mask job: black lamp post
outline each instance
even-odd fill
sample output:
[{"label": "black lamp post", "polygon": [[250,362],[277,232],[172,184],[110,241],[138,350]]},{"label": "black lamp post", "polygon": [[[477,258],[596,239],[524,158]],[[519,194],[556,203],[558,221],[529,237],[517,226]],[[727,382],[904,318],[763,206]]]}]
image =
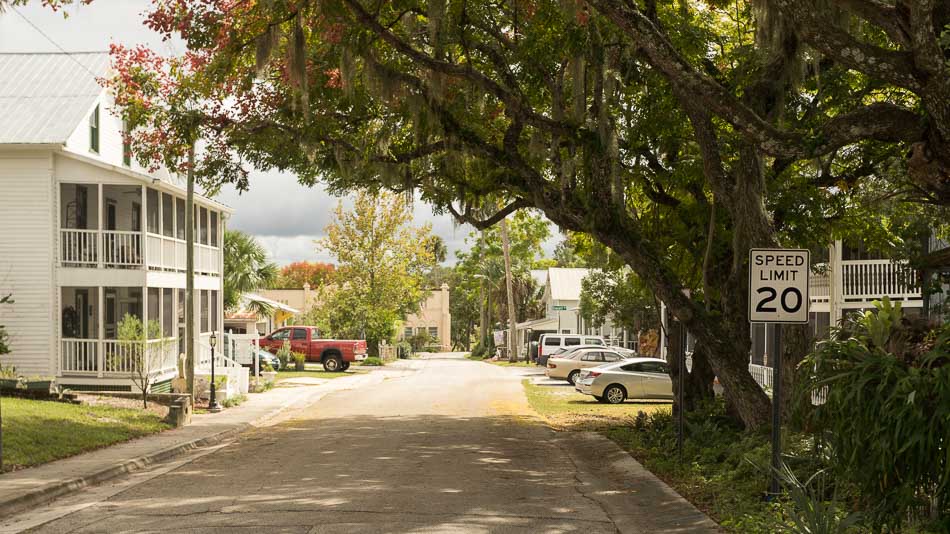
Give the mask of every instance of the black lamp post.
[{"label": "black lamp post", "polygon": [[216,397],[215,370],[215,355],[216,337],[215,332],[212,332],[209,341],[211,352],[211,380],[210,389],[209,412],[216,413],[221,411],[221,407],[217,404]]}]

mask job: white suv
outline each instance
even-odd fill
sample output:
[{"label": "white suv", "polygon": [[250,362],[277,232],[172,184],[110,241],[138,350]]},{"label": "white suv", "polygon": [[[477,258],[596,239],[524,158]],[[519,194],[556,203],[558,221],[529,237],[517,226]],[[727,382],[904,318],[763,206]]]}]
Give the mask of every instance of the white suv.
[{"label": "white suv", "polygon": [[561,348],[584,345],[588,345],[605,346],[606,344],[603,338],[599,336],[594,336],[574,334],[542,334],[538,342],[538,361],[540,365],[545,365],[548,356]]}]

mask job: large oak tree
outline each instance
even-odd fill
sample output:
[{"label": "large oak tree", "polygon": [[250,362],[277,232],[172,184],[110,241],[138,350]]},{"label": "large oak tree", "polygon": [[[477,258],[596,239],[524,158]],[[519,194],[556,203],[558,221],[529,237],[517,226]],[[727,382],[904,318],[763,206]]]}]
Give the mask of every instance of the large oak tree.
[{"label": "large oak tree", "polygon": [[[362,188],[417,192],[424,200],[482,228],[519,209],[533,206],[562,228],[590,234],[622,258],[698,339],[696,358],[707,359],[741,419],[752,428],[768,423],[768,399],[748,373],[747,250],[752,246],[816,245],[829,236],[828,214],[842,207],[841,197],[885,166],[903,168],[891,188],[920,201],[947,205],[950,195],[950,77],[940,36],[950,16],[946,3],[929,0],[867,1],[777,0],[680,2],[659,5],[655,0],[513,0],[506,2],[466,0],[272,0],[255,2],[169,0],[157,3],[148,21],[157,31],[182,34],[189,48],[186,58],[163,65],[144,51],[116,49],[117,76],[113,83],[132,120],[144,160],[172,119],[200,132],[208,144],[195,170],[208,183],[231,181],[247,186],[244,164],[295,171],[305,184],[324,179],[334,191]],[[788,334],[787,354],[800,357],[804,349],[804,328]],[[193,107],[186,115],[159,103],[174,100],[181,90]],[[501,201],[505,207],[486,219],[474,216]]]}]

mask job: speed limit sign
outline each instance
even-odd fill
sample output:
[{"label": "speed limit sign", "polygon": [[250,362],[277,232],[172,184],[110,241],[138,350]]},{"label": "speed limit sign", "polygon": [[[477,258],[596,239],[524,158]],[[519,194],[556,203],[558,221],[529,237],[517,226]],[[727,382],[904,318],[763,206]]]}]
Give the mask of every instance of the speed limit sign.
[{"label": "speed limit sign", "polygon": [[775,323],[794,324],[807,323],[809,302],[808,285],[810,262],[810,251],[802,249],[750,249],[750,307],[749,311],[750,323]]}]

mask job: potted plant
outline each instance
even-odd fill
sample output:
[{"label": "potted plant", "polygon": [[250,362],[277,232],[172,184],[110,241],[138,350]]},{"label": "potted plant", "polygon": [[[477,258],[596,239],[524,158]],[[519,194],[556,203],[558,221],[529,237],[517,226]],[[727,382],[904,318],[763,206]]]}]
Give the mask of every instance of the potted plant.
[{"label": "potted plant", "polygon": [[0,365],[0,389],[14,389],[18,387],[20,380],[16,373],[16,369],[13,365],[7,366]]},{"label": "potted plant", "polygon": [[276,381],[277,373],[272,366],[266,363],[263,366],[259,377],[257,377],[258,383],[258,388],[263,391],[274,387]]},{"label": "potted plant", "polygon": [[42,391],[49,392],[52,386],[54,379],[53,377],[36,376],[32,377],[27,377],[24,381],[26,389],[32,391]]},{"label": "potted plant", "polygon": [[293,355],[295,366],[295,371],[305,371],[305,366],[306,358],[305,354],[298,352],[294,352]]}]

